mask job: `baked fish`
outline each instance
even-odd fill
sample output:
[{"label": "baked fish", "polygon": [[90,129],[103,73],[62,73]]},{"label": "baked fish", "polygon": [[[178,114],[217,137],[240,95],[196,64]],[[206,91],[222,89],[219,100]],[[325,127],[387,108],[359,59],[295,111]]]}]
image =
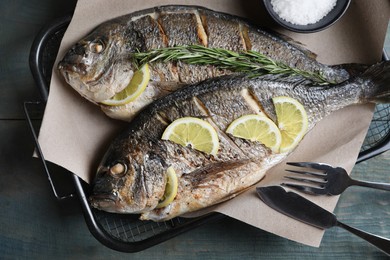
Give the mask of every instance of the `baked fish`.
[{"label": "baked fish", "polygon": [[145,106],[158,98],[174,91],[184,84],[195,83],[209,78],[234,73],[229,70],[210,65],[190,65],[184,62],[157,62],[149,64],[151,80],[143,93],[135,100],[129,104],[116,106],[108,106],[101,103],[111,98],[117,93],[121,92],[128,84],[133,76],[135,69],[132,59],[134,53],[176,46],[200,45],[209,48],[218,48],[235,51],[253,51],[261,53],[275,61],[280,62],[290,67],[322,75],[327,81],[339,83],[349,78],[348,72],[341,67],[330,67],[317,62],[314,54],[295,43],[286,37],[267,31],[252,24],[246,20],[232,15],[216,12],[201,7],[189,6],[162,6],[140,11],[104,22],[73,46],[66,54],[58,65],[58,69],[68,84],[88,100],[99,105],[106,114],[111,117],[128,121]]},{"label": "baked fish", "polygon": [[[231,198],[260,181],[269,169],[283,160],[291,151],[282,153],[274,152],[259,142],[253,142],[235,137],[225,132],[229,124],[234,120],[244,115],[262,112],[270,118],[276,117],[271,99],[280,96],[287,96],[300,102],[307,113],[308,121],[308,131],[327,115],[348,105],[375,102],[388,102],[390,92],[390,63],[380,63],[372,66],[359,76],[340,84],[321,86],[315,86],[299,77],[288,78],[272,75],[268,75],[253,79],[242,75],[229,75],[204,81],[178,90],[154,102],[139,113],[120,136],[114,139],[102,160],[93,183],[93,190],[89,200],[92,206],[109,212],[141,214],[141,218],[156,221],[168,220],[181,214],[198,210]],[[206,120],[216,129],[220,142],[218,153],[214,156],[175,143],[168,140],[162,140],[161,137],[168,124],[181,117],[193,117]],[[169,166],[175,170],[178,181],[178,190],[175,199],[166,207],[155,209],[164,194],[166,185],[166,173]]]}]

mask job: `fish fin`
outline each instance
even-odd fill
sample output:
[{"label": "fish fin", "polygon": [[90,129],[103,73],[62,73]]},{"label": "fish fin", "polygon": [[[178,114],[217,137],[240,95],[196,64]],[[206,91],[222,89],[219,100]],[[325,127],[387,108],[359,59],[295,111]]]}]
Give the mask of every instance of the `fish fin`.
[{"label": "fish fin", "polygon": [[204,167],[199,168],[191,172],[182,175],[185,179],[186,178],[190,179],[193,187],[194,188],[204,185],[211,179],[218,177],[222,177],[221,173],[228,170],[232,170],[240,167],[246,164],[251,161],[248,159],[244,160],[242,160],[227,162],[218,162],[212,163]]},{"label": "fish fin", "polygon": [[[251,188],[254,183],[248,187],[238,185],[238,189],[231,190],[226,186],[222,183],[226,183],[226,177],[233,180],[238,182],[245,178],[246,173],[260,170],[255,162],[251,159],[244,159],[238,160],[212,163],[204,167],[195,170],[189,173],[183,174],[181,178],[187,178],[187,183],[191,183],[191,188],[192,192],[199,189],[201,190],[210,188],[215,191],[219,189],[223,195],[218,198],[219,199],[214,200],[213,205],[219,203],[223,202],[232,198]],[[238,175],[234,174],[238,171],[241,173]],[[265,172],[261,178],[264,178]],[[256,182],[260,181],[260,178]]]},{"label": "fish fin", "polygon": [[[290,39],[289,41],[288,38],[287,39],[284,39],[293,46],[300,50],[302,52],[308,57],[314,60],[318,59],[317,58],[317,54],[313,52],[308,49],[301,43],[297,41]],[[287,37],[282,37],[282,38],[286,38]]]},{"label": "fish fin", "polygon": [[174,81],[162,81],[155,84],[160,88],[160,90],[165,92],[167,93],[171,93],[184,86],[185,86],[185,83],[178,82]]},{"label": "fish fin", "polygon": [[251,189],[258,184],[258,182],[259,182],[265,178],[265,174],[260,180],[254,184],[250,185],[249,186],[244,188],[239,191],[238,191],[235,193],[225,197],[215,203],[216,204],[218,204],[224,202],[228,200],[230,200],[247,191]]},{"label": "fish fin", "polygon": [[314,60],[318,59],[317,58],[317,54],[308,49],[304,44],[296,40],[295,40],[288,36],[282,34],[275,31],[272,31],[272,33],[269,31],[263,28],[263,30],[267,31],[267,32],[277,36],[279,38],[291,45],[302,52],[308,57]]},{"label": "fish fin", "polygon": [[368,88],[363,89],[363,101],[369,102],[382,103],[390,103],[390,61],[385,61],[373,65],[368,68],[360,77],[371,82]]},{"label": "fish fin", "polygon": [[268,74],[260,76],[262,80],[266,80],[277,81],[283,83],[291,84],[295,86],[302,85],[312,85],[313,83],[313,81],[301,75],[286,75],[282,73],[280,74]]},{"label": "fish fin", "polygon": [[343,69],[347,71],[350,76],[351,77],[355,76],[360,75],[366,71],[369,67],[369,65],[353,63],[348,63],[350,64],[342,64],[330,66],[332,69],[339,70]]}]

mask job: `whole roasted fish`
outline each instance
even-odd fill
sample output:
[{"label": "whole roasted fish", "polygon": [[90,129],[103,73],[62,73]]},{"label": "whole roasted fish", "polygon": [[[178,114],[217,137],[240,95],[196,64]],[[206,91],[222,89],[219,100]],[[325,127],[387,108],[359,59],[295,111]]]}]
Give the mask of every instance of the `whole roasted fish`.
[{"label": "whole roasted fish", "polygon": [[140,11],[105,22],[100,25],[84,38],[74,45],[66,54],[58,66],[60,72],[68,83],[86,99],[101,106],[104,112],[111,117],[130,121],[133,116],[146,105],[160,97],[172,92],[184,84],[193,83],[225,74],[232,74],[231,70],[223,69],[210,65],[192,65],[182,62],[157,62],[149,65],[151,70],[151,80],[146,89],[136,100],[126,105],[116,106],[105,106],[101,102],[109,99],[126,87],[132,78],[135,69],[132,59],[134,53],[174,46],[186,46],[195,44],[211,48],[220,48],[235,51],[253,51],[261,53],[276,61],[291,67],[319,74],[329,81],[339,83],[347,79],[349,75],[343,68],[326,66],[317,62],[314,54],[299,46],[283,36],[279,36],[275,33],[270,33],[253,25],[242,18],[209,10],[201,7],[187,6],[163,6]]},{"label": "whole roasted fish", "polygon": [[[129,125],[128,129],[112,142],[99,167],[94,181],[92,194],[90,198],[92,206],[109,212],[126,213],[140,213],[142,219],[150,219],[156,221],[166,220],[187,212],[194,211],[230,199],[262,179],[267,170],[277,164],[290,153],[275,153],[258,142],[245,141],[224,132],[232,121],[244,115],[262,112],[272,119],[276,117],[271,99],[278,96],[286,96],[296,99],[303,105],[308,116],[309,131],[325,116],[346,106],[372,102],[389,102],[390,80],[390,63],[380,63],[371,67],[363,74],[341,84],[322,86],[312,86],[310,82],[304,82],[300,77],[288,78],[268,75],[257,78],[250,78],[240,75],[230,75],[201,82],[181,89],[154,102],[139,113]],[[213,156],[179,145],[168,140],[162,140],[161,137],[168,124],[176,119],[189,116],[207,120],[217,131],[220,141],[219,152]],[[155,207],[164,194],[167,168],[173,166],[178,178],[178,192],[175,199],[166,207],[157,209]]]}]

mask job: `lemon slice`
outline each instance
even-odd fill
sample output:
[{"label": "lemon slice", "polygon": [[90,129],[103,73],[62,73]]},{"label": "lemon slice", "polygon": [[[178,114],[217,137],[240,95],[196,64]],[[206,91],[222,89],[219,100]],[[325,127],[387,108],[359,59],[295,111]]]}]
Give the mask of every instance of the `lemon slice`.
[{"label": "lemon slice", "polygon": [[289,97],[282,96],[273,98],[273,102],[275,106],[275,110],[277,118],[277,125],[281,132],[282,138],[282,143],[280,148],[280,152],[287,152],[295,148],[302,139],[306,133],[308,128],[308,119],[307,114],[303,106],[300,102],[295,99]]},{"label": "lemon slice", "polygon": [[178,179],[175,171],[171,165],[167,170],[167,182],[165,187],[165,191],[163,196],[156,207],[156,208],[160,208],[165,207],[173,201],[177,194],[178,188]]},{"label": "lemon slice", "polygon": [[233,121],[228,127],[226,131],[234,136],[252,141],[256,141],[260,142],[273,151],[278,152],[282,141],[282,137],[280,132],[278,128],[274,122],[268,118],[264,116],[260,115],[245,115]]},{"label": "lemon slice", "polygon": [[135,100],[145,89],[150,79],[150,72],[148,64],[144,64],[139,70],[137,70],[134,74],[127,87],[120,92],[115,95],[110,99],[100,102],[103,104],[111,106],[115,106],[124,105],[130,102]]},{"label": "lemon slice", "polygon": [[172,122],[165,130],[162,136],[162,140],[169,140],[183,146],[190,146],[194,149],[204,152],[208,154],[216,155],[218,151],[219,147],[219,140],[218,135],[215,129],[207,122],[203,120],[197,118],[191,117],[183,117]]}]

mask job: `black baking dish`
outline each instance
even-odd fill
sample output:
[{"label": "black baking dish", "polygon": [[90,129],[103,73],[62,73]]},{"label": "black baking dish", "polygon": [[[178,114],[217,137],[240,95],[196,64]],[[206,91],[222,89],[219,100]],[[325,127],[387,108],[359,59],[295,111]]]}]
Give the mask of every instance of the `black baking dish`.
[{"label": "black baking dish", "polygon": [[[91,208],[87,200],[89,192],[89,186],[73,173],[67,172],[67,178],[73,188],[69,194],[62,195],[54,180],[57,174],[50,173],[56,171],[64,171],[64,169],[59,169],[48,166],[40,149],[36,133],[31,118],[31,111],[32,107],[35,109],[40,106],[44,109],[48,96],[50,82],[52,70],[62,38],[71,20],[71,16],[66,16],[54,21],[43,28],[36,37],[31,48],[30,57],[30,68],[37,86],[42,96],[42,100],[38,102],[25,102],[25,108],[26,118],[29,124],[36,146],[36,150],[42,162],[55,196],[59,200],[65,200],[72,197],[77,197],[80,202],[86,223],[90,231],[96,239],[106,246],[117,251],[128,252],[135,252],[140,251],[162,242],[205,223],[208,223],[225,217],[223,214],[215,213],[200,217],[191,219],[178,217],[169,221],[157,223],[150,221],[142,221],[138,220],[137,216],[108,213]],[[389,149],[390,119],[390,105],[377,105],[374,116],[360,153],[358,162],[368,159]],[[385,53],[383,58],[387,60]]]}]

